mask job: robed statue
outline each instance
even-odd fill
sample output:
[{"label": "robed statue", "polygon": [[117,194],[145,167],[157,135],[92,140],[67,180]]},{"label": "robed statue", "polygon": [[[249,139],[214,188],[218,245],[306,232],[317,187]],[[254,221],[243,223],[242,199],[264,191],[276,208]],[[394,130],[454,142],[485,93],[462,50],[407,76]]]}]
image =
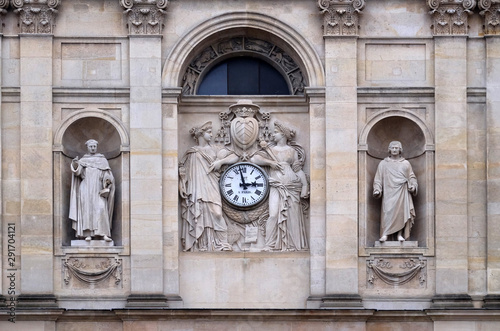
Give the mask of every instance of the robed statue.
[{"label": "robed statue", "polygon": [[111,169],[107,160],[103,155],[97,152],[98,141],[91,139],[86,142],[88,152],[80,160],[77,156],[71,163],[72,179],[71,188],[69,218],[72,220],[72,228],[75,230],[77,238],[83,238],[87,241],[94,239],[104,240],[109,242],[112,241],[111,236],[112,218],[114,205],[115,181]]},{"label": "robed statue", "polygon": [[418,190],[418,186],[416,177],[409,162],[401,156],[403,150],[401,142],[397,141],[393,141],[388,145],[389,156],[380,162],[376,173],[373,185],[373,195],[376,199],[382,197],[382,203],[380,233],[380,242],[385,242],[393,233],[401,243],[410,237],[410,232],[416,215],[412,197],[416,195]]}]

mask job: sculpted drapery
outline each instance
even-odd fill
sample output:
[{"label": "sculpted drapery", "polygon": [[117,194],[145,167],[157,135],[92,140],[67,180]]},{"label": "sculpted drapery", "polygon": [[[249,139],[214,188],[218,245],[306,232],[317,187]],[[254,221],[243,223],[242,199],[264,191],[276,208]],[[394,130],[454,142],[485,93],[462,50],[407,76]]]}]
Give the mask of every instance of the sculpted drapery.
[{"label": "sculpted drapery", "polygon": [[97,145],[97,141],[90,140],[86,143],[90,153],[84,155],[81,159],[75,158],[71,164],[72,177],[69,218],[72,220],[72,227],[76,232],[76,237],[90,240],[97,235],[107,241],[111,241],[111,236],[112,218],[114,206],[115,182],[110,166],[103,154],[96,153]]},{"label": "sculpted drapery", "polygon": [[193,146],[188,150],[179,164],[181,204],[182,226],[181,240],[185,251],[210,251],[233,250],[227,241],[227,225],[222,215],[222,205],[219,187],[219,177],[217,172],[211,171],[210,166],[216,159],[216,149],[209,143],[212,136],[211,122],[207,122],[201,128],[192,128],[191,133],[198,142],[198,146]]},{"label": "sculpted drapery", "polygon": [[417,195],[418,186],[416,177],[409,162],[400,156],[402,148],[400,142],[391,142],[389,149],[391,155],[380,162],[375,177],[373,185],[373,193],[376,198],[382,196],[382,203],[380,233],[380,242],[386,241],[389,235],[398,233],[398,241],[404,241],[410,237],[410,232],[416,216],[415,209],[411,195]]}]

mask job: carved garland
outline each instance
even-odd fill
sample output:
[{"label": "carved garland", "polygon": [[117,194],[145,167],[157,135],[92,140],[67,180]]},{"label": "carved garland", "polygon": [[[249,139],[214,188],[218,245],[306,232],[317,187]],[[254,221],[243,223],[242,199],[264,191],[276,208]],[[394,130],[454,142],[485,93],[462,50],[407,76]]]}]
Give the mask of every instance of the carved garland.
[{"label": "carved garland", "polygon": [[298,95],[303,95],[306,82],[301,70],[292,57],[279,47],[267,41],[254,38],[241,37],[228,38],[207,47],[196,56],[187,68],[183,77],[182,90],[182,95],[193,95],[196,91],[196,86],[199,82],[199,78],[202,74],[202,72],[221,56],[233,53],[252,53],[269,58],[281,68],[286,75],[293,90],[291,94]]},{"label": "carved garland", "polygon": [[365,0],[318,0],[318,4],[324,17],[323,27],[325,36],[331,35],[336,36],[354,36],[358,35],[359,27],[359,15],[364,7],[365,5]]},{"label": "carved garland", "polygon": [[21,33],[34,34],[51,34],[53,31],[54,22],[57,12],[56,8],[60,5],[60,0],[12,0],[11,3],[16,8],[14,12],[19,13],[19,24]]},{"label": "carved garland", "polygon": [[432,26],[434,35],[464,35],[468,33],[468,17],[472,12],[476,4],[476,0],[428,0],[428,4],[431,9],[430,13],[433,17],[434,21]]},{"label": "carved garland", "polygon": [[128,20],[127,25],[130,35],[157,35],[161,34],[164,26],[163,21],[166,12],[165,10],[168,4],[168,0],[120,0],[120,4],[127,10],[123,13],[127,15]]},{"label": "carved garland", "polygon": [[404,285],[413,279],[418,276],[420,286],[424,287],[426,283],[426,260],[413,258],[410,258],[402,263],[398,268],[406,270],[406,271],[399,273],[389,272],[388,269],[392,269],[393,265],[387,259],[379,258],[375,258],[371,260],[367,260],[368,281],[369,285],[373,286],[377,278],[389,285],[396,286]]},{"label": "carved garland", "polygon": [[90,269],[89,266],[79,259],[70,257],[70,258],[62,260],[63,264],[64,280],[65,284],[68,285],[72,276],[85,283],[92,284],[101,282],[113,276],[116,285],[120,284],[122,276],[122,260],[115,258],[105,258],[105,260],[100,262]]},{"label": "carved garland", "polygon": [[500,0],[479,0],[479,8],[483,10],[480,13],[480,15],[484,16],[484,30],[485,34],[489,35],[493,35],[500,34]]}]

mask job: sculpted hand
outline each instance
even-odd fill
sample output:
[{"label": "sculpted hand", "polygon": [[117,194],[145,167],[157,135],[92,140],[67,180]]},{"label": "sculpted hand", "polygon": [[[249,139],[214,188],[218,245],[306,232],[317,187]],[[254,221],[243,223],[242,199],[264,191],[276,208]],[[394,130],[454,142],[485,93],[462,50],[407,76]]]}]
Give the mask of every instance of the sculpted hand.
[{"label": "sculpted hand", "polygon": [[409,186],[408,190],[410,193],[414,193],[416,189],[415,188],[414,186]]},{"label": "sculpted hand", "polygon": [[377,198],[381,197],[381,192],[379,190],[375,190],[373,191],[373,195],[376,199]]},{"label": "sculpted hand", "polygon": [[305,199],[309,197],[309,193],[310,193],[308,189],[308,186],[304,185],[305,186],[302,186],[301,194],[300,196]]},{"label": "sculpted hand", "polygon": [[220,170],[220,169],[222,165],[220,161],[214,161],[209,167],[209,172],[216,171]]}]

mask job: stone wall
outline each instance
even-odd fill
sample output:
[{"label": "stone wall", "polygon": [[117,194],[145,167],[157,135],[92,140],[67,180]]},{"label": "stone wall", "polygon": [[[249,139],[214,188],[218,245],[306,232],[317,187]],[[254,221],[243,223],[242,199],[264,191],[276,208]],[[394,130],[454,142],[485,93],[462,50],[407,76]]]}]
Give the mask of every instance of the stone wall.
[{"label": "stone wall", "polygon": [[[199,0],[14,0],[0,1],[1,111],[0,123],[1,193],[0,329],[49,330],[93,329],[120,330],[150,329],[173,330],[203,330],[209,328],[240,330],[324,330],[337,329],[494,330],[499,322],[500,297],[498,160],[500,31],[498,27],[500,1],[320,0],[203,1]],[[238,156],[227,165],[242,161],[257,162],[254,155],[267,155],[277,120],[296,133],[287,143],[306,159],[300,166],[308,181],[309,195],[297,198],[307,244],[298,248],[285,243],[278,249],[266,247],[266,223],[272,206],[264,204],[257,220],[247,216],[258,208],[224,210],[223,218],[232,251],[190,251],[183,242],[186,208],[179,162],[198,144],[190,130],[212,122],[212,146]],[[76,238],[69,215],[73,159],[87,153],[86,139],[99,140],[98,151],[106,157],[114,177],[115,194],[109,243],[102,238]],[[394,140],[402,141],[404,158],[408,159],[418,180],[418,193],[413,199],[416,215],[410,235],[405,241],[380,239],[381,201],[373,197],[373,183],[378,165],[387,155],[387,145]],[[262,60],[282,74],[291,95],[196,95],[199,84],[214,66],[230,58],[246,56]],[[237,145],[229,131],[238,103],[257,108],[258,113],[242,118],[255,118],[257,138],[247,145]],[[260,164],[270,174],[273,167]],[[296,211],[286,217],[298,218]]]}]

